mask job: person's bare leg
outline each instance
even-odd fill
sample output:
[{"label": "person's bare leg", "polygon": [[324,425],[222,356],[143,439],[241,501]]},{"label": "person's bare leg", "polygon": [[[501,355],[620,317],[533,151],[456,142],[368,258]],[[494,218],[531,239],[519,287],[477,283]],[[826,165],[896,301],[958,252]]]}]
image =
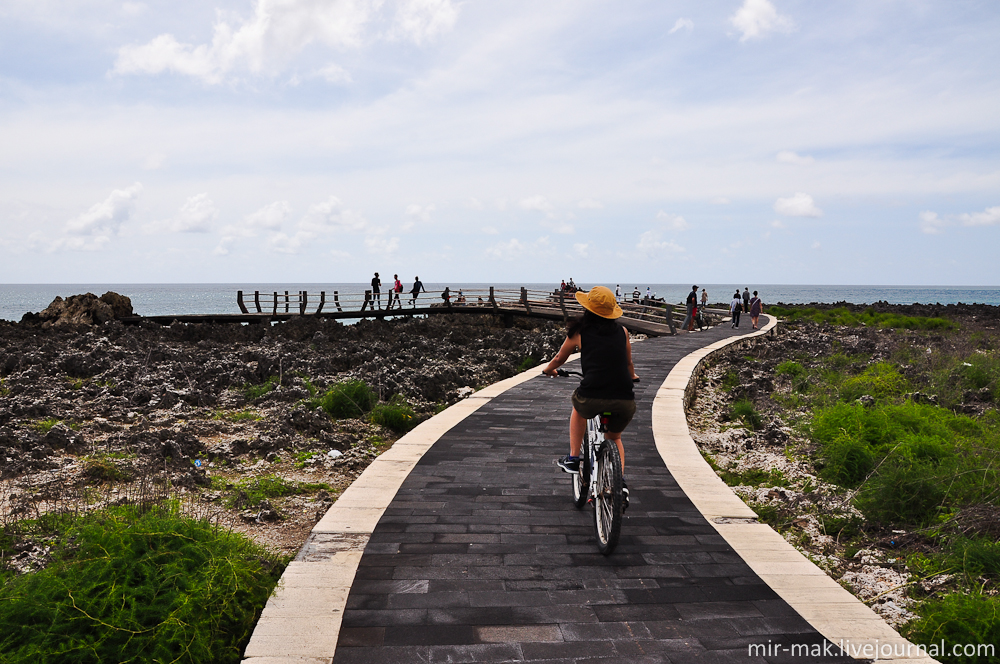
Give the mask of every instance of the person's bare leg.
[{"label": "person's bare leg", "polygon": [[570,456],[579,457],[582,449],[583,438],[586,432],[587,424],[587,420],[573,408],[570,420]]}]

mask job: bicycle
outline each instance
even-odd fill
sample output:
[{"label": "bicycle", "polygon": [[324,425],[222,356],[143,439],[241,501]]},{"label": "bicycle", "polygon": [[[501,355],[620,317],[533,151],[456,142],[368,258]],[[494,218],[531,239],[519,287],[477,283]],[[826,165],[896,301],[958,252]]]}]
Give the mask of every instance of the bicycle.
[{"label": "bicycle", "polygon": [[[602,413],[588,420],[580,456],[580,469],[572,478],[573,502],[578,509],[589,503],[594,503],[595,531],[599,551],[606,556],[611,554],[617,545],[620,536],[624,507],[622,461],[617,444],[604,435],[610,413]],[[556,369],[557,375],[564,377],[575,375],[582,376],[581,372]]]}]

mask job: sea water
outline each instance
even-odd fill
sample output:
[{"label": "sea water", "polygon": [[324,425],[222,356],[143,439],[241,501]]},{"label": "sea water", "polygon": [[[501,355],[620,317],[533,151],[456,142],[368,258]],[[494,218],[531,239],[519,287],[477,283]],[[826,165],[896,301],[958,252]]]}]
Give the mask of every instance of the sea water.
[{"label": "sea water", "polygon": [[[242,290],[249,301],[255,289],[264,294],[305,291],[309,293],[311,310],[320,291],[326,291],[329,304],[334,291],[359,294],[371,286],[365,283],[215,284],[0,284],[0,319],[18,321],[27,312],[40,312],[58,296],[65,297],[89,292],[98,295],[111,291],[130,297],[134,312],[141,315],[215,314],[240,313],[237,301],[237,291]],[[728,303],[736,289],[742,291],[745,286],[758,291],[765,304],[795,304],[848,302],[863,304],[885,301],[895,304],[974,303],[1000,305],[1000,286],[888,286],[700,284],[698,289],[706,288],[709,303]],[[647,286],[657,297],[673,303],[683,302],[692,284],[638,284],[629,282],[620,285],[628,296],[637,288],[644,297]],[[434,292],[450,287],[453,292],[463,289],[479,291],[489,288],[490,284],[462,283],[428,283],[424,287],[430,292],[420,297],[434,297]],[[552,290],[559,286],[555,283],[493,284],[498,289],[517,289],[522,286],[534,291]],[[580,288],[589,289],[593,284],[579,283]],[[604,284],[613,290],[617,284]],[[383,284],[383,292],[388,290],[389,284]],[[412,284],[406,283],[403,288],[409,289]]]}]

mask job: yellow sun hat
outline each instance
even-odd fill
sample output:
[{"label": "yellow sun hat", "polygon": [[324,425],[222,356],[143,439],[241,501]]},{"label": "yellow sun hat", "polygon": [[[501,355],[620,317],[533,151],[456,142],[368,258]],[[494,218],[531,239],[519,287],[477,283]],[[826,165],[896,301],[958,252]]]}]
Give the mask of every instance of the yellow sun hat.
[{"label": "yellow sun hat", "polygon": [[611,290],[603,286],[595,286],[588,292],[579,291],[575,293],[576,299],[584,308],[601,317],[609,319],[614,319],[623,315],[623,311],[617,303],[614,295]]}]

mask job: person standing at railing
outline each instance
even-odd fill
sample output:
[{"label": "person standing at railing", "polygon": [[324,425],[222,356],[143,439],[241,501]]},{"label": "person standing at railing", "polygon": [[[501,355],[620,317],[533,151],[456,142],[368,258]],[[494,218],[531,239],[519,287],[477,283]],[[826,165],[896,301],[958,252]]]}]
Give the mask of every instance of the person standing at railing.
[{"label": "person standing at railing", "polygon": [[411,296],[409,302],[411,306],[415,306],[416,300],[420,292],[426,292],[423,285],[418,276],[415,276],[413,285],[410,292]]},{"label": "person standing at railing", "polygon": [[380,293],[381,281],[379,277],[379,273],[375,272],[373,277],[371,281],[372,293],[372,297],[375,304],[381,309],[380,302]]},{"label": "person standing at railing", "polygon": [[616,297],[616,302],[621,303],[622,301],[622,290],[620,285],[619,283],[616,287],[615,295]]},{"label": "person standing at railing", "polygon": [[702,287],[701,296],[701,308],[703,309],[707,306],[707,302],[708,298],[706,289]]}]

